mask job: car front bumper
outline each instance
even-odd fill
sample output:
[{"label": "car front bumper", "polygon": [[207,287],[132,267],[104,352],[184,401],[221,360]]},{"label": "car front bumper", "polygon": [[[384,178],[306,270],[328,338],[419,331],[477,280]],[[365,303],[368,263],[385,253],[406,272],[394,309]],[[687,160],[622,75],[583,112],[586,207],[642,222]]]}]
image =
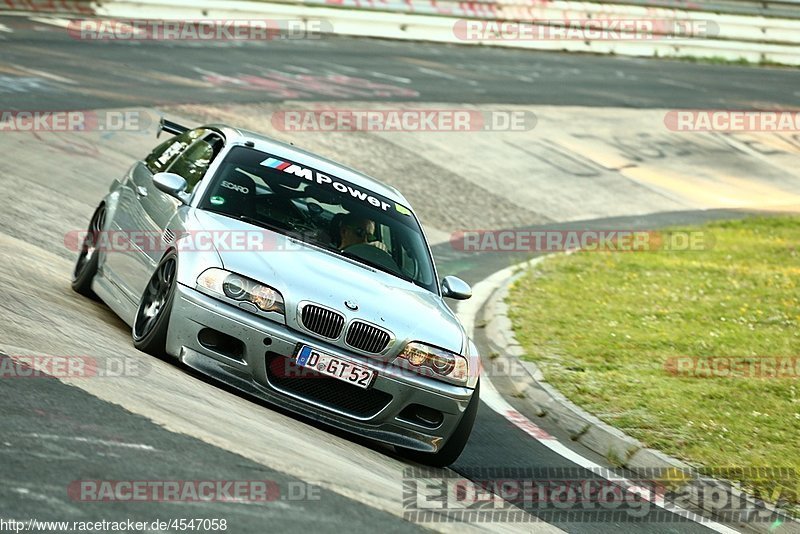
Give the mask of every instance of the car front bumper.
[{"label": "car front bumper", "polygon": [[[215,299],[178,283],[167,336],[167,352],[177,357],[191,368],[243,391],[297,413],[367,438],[405,448],[435,453],[441,448],[458,425],[473,393],[472,389],[440,382],[366,357],[346,352],[339,348]],[[326,353],[376,370],[378,374],[371,386],[365,390],[333,378],[294,375],[284,372],[301,344],[308,345]],[[235,352],[229,346],[215,347],[201,341],[209,331],[225,334],[238,341]]]}]

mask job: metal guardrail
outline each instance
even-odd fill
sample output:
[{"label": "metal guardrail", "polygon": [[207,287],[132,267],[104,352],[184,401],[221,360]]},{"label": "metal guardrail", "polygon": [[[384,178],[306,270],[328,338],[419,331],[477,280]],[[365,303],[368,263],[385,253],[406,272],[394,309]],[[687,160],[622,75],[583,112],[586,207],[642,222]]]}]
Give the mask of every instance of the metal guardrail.
[{"label": "metal guardrail", "polygon": [[[576,0],[554,0],[540,1],[520,0],[470,1],[448,0],[277,0],[277,2],[289,4],[371,12],[395,13],[497,21],[517,21],[540,26],[561,26],[590,21],[606,20],[627,21],[636,19],[652,21],[654,28],[652,34],[682,40],[697,38],[778,45],[800,46],[800,9],[796,18],[769,18],[756,16],[717,14],[704,11],[626,4],[615,1],[587,2]],[[696,34],[671,35],[671,31],[682,23]],[[655,0],[631,0],[651,3]],[[275,4],[276,0],[272,0],[267,3]]]},{"label": "metal guardrail", "polygon": [[[478,13],[492,9],[487,6],[527,8],[533,12],[546,9],[557,2],[550,0],[482,0],[454,1],[425,0],[420,2],[400,0],[278,0],[279,3],[296,3],[329,7],[439,15],[451,15],[462,10]],[[687,12],[700,12],[758,17],[800,20],[800,0],[593,0],[585,4],[595,4],[597,8],[604,5],[629,6],[652,9],[663,9]],[[256,0],[270,2],[274,0]],[[480,8],[487,5],[486,10]]]},{"label": "metal guardrail", "polygon": [[[586,4],[625,6],[695,12],[800,20],[800,0],[592,0]],[[546,8],[553,0],[487,0],[449,1],[427,0],[423,2],[407,2],[403,0],[255,0],[264,2],[316,5],[337,8],[344,8],[437,15],[455,14],[448,4],[458,4],[462,11],[470,11],[479,14],[482,10],[477,6],[513,6],[524,7],[534,10]],[[0,9],[48,12],[78,12],[89,13],[91,4],[102,3],[91,0],[0,0]]]},{"label": "metal guardrail", "polygon": [[666,8],[690,11],[708,12],[710,13],[796,19],[800,19],[800,0],[766,0],[762,1],[754,0],[619,0],[592,0],[598,4],[608,3],[629,5],[656,8]]},{"label": "metal guardrail", "polygon": [[[141,18],[195,20],[206,18],[237,19],[252,17],[326,21],[338,34],[349,35],[547,50],[571,51],[638,56],[719,58],[735,61],[763,62],[800,66],[800,17],[782,18],[725,14],[671,7],[655,7],[652,2],[672,2],[676,0],[603,0],[592,2],[580,0],[277,0],[105,0],[91,3],[98,16],[117,18]],[[611,39],[600,37],[545,38],[506,40],[489,36],[464,40],[456,29],[475,19],[489,26],[505,22],[557,27],[579,24],[583,21],[639,21],[707,22],[716,32],[687,33],[668,29],[650,29],[652,37],[630,36],[622,32]],[[87,5],[87,1],[65,0],[10,0],[21,4],[46,3]],[[779,0],[793,6],[800,6],[800,0]],[[0,10],[5,6],[9,0],[0,0]],[[623,2],[645,2],[642,6]],[[742,3],[754,0],[728,0]]]}]

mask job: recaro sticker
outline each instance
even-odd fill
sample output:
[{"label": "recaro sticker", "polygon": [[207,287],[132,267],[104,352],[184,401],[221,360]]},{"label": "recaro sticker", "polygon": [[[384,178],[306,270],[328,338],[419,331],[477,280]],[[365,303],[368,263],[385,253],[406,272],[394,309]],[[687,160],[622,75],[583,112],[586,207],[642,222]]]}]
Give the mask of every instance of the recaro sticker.
[{"label": "recaro sticker", "polygon": [[222,181],[220,185],[225,188],[244,194],[249,194],[250,189],[241,185],[232,183],[228,181]]}]

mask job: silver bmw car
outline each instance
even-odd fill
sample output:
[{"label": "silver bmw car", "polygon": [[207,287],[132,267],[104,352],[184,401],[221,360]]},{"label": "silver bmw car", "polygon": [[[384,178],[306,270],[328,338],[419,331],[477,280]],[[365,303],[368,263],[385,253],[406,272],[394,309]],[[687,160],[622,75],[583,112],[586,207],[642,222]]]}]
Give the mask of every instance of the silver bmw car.
[{"label": "silver bmw car", "polygon": [[475,347],[443,298],[468,299],[472,290],[463,280],[447,276],[440,283],[426,238],[410,205],[397,190],[347,167],[257,134],[218,124],[191,129],[163,119],[159,129],[174,135],[133,166],[121,181],[115,180],[91,218],[72,277],[72,288],[84,295],[101,299],[131,327],[134,347],[154,355],[168,355],[213,378],[302,415],[394,447],[403,457],[429,465],[444,466],[456,461],[468,440],[477,412],[479,392],[479,358]]}]

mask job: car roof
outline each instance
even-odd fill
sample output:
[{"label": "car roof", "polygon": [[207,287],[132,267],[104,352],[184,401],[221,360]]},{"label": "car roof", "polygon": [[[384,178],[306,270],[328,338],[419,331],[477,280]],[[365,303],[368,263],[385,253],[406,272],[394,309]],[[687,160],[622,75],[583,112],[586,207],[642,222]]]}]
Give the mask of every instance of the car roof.
[{"label": "car roof", "polygon": [[406,207],[412,208],[406,198],[395,188],[363,173],[342,164],[294,146],[252,131],[237,128],[222,124],[210,124],[202,127],[216,130],[223,134],[226,140],[226,146],[232,143],[243,144],[248,141],[253,141],[255,149],[302,164],[329,175],[346,180],[356,185],[366,188]]}]

